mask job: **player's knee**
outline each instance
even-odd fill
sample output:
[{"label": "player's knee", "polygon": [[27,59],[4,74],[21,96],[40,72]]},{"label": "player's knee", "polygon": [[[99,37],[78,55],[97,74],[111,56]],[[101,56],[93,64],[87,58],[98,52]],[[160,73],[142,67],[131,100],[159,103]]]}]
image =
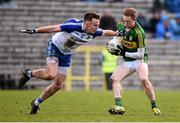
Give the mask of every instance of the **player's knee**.
[{"label": "player's knee", "polygon": [[118,80],[117,79],[117,78],[113,76],[110,78],[110,80],[112,84],[118,82],[120,81]]},{"label": "player's knee", "polygon": [[140,82],[144,83],[148,81],[148,78],[146,77],[140,77],[139,80]]},{"label": "player's knee", "polygon": [[150,84],[150,80],[149,82],[148,78],[142,77],[144,78],[140,78],[140,81],[144,87],[148,87]]},{"label": "player's knee", "polygon": [[55,79],[56,75],[57,74],[49,74],[46,76],[46,80],[51,80]]},{"label": "player's knee", "polygon": [[55,85],[54,88],[56,90],[60,90],[61,88],[61,86],[57,85]]}]

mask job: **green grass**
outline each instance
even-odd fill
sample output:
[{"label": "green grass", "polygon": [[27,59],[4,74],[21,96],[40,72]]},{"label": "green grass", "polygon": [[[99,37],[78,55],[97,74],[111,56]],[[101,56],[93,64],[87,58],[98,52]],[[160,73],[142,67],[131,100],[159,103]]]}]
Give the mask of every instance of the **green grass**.
[{"label": "green grass", "polygon": [[155,122],[180,122],[180,91],[157,91],[156,94],[158,104],[161,110],[162,114],[161,116],[154,116],[151,111],[150,103],[145,95],[143,91],[123,91],[123,103],[126,110],[125,114],[123,116],[119,115],[115,116],[108,114],[107,110],[114,104],[113,96],[111,91],[107,91],[103,92],[99,91],[94,91],[88,92],[80,91],[64,92],[60,91],[40,105],[41,111],[36,115],[29,115],[30,108],[30,104],[31,100],[37,97],[41,94],[41,90],[33,90],[29,91],[25,90],[21,91],[14,90],[16,91],[0,91],[0,122],[10,121],[33,122],[37,121],[42,122],[49,121],[53,122],[70,121],[78,121],[85,122],[83,121],[97,122],[101,121],[102,122],[150,122],[150,121]]}]

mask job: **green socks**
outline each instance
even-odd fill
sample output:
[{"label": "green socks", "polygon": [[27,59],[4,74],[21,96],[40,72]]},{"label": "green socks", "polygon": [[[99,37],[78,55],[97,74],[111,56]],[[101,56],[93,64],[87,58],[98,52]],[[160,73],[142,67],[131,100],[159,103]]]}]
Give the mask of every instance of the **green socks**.
[{"label": "green socks", "polygon": [[[118,106],[122,106],[122,102],[121,98],[115,98],[115,105]],[[156,102],[157,101],[153,100],[151,102],[152,109],[157,107]]]},{"label": "green socks", "polygon": [[115,105],[118,106],[122,106],[122,103],[121,98],[115,98]]}]

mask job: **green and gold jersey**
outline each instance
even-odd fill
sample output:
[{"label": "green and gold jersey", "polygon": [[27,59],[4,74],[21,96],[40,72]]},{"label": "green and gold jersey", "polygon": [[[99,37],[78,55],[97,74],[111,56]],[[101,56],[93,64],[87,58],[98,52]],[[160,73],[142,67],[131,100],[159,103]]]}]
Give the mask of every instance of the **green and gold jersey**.
[{"label": "green and gold jersey", "polygon": [[[137,52],[138,47],[139,48],[143,48],[144,46],[145,50],[144,57],[144,61],[147,62],[148,58],[146,47],[146,44],[145,33],[141,26],[136,22],[135,27],[129,30],[125,35],[125,37],[124,35],[122,41],[123,49],[127,52]],[[117,30],[119,31],[124,30],[125,27],[126,26],[121,23],[120,23],[118,24],[117,25]],[[126,61],[133,61],[137,59],[126,57],[125,56],[122,58]]]}]

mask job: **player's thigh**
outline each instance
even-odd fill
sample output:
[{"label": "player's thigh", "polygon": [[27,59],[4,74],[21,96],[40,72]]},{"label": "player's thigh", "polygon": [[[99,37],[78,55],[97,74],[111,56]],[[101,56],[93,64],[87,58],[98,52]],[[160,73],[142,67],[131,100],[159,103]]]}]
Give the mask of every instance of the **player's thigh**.
[{"label": "player's thigh", "polygon": [[138,79],[141,81],[149,79],[148,78],[148,65],[146,63],[142,62],[143,63],[139,63],[137,67],[137,73]]},{"label": "player's thigh", "polygon": [[47,73],[55,76],[58,72],[58,58],[54,57],[48,57],[47,60]]},{"label": "player's thigh", "polygon": [[112,80],[117,81],[122,81],[125,77],[129,76],[132,72],[131,72],[130,68],[125,67],[121,65],[119,65],[113,72],[112,77],[111,75]]}]

